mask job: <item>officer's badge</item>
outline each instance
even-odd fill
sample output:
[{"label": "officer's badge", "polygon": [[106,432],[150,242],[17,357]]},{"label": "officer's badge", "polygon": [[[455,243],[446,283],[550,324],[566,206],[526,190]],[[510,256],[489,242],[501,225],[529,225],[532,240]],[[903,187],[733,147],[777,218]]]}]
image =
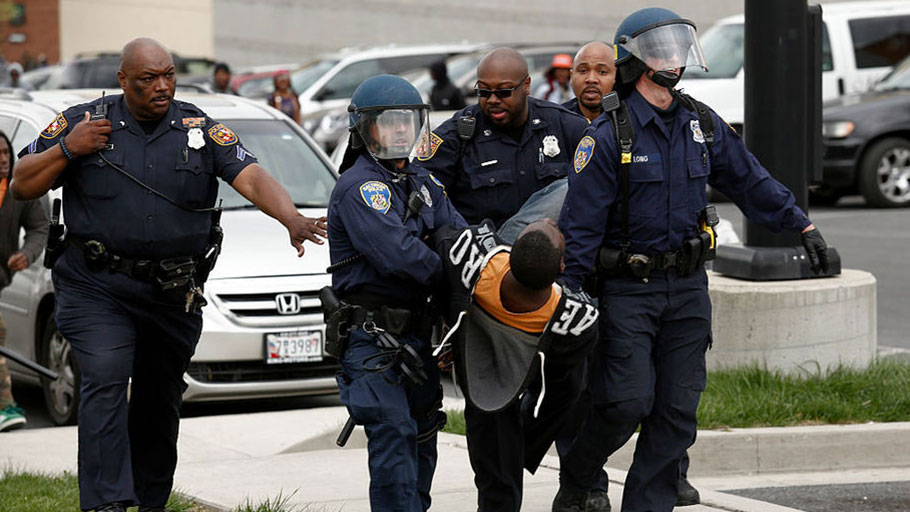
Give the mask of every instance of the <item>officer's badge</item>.
[{"label": "officer's badge", "polygon": [[360,186],[360,192],[363,199],[368,206],[385,214],[390,208],[391,194],[390,190],[386,184],[378,181],[369,181]]},{"label": "officer's badge", "polygon": [[231,130],[221,123],[217,123],[207,130],[210,138],[218,144],[224,146],[228,146],[237,143],[238,139],[236,135]]},{"label": "officer's badge", "polygon": [[241,161],[244,161],[247,156],[251,156],[251,157],[255,158],[255,156],[240,145],[237,145],[236,150],[236,158]]},{"label": "officer's badge", "polygon": [[182,118],[182,125],[186,128],[190,129],[195,128],[200,128],[204,127],[206,121],[205,117],[194,117],[190,118]]},{"label": "officer's badge", "polygon": [[202,130],[198,127],[192,127],[187,133],[187,146],[192,149],[198,150],[204,147],[205,143]]},{"label": "officer's badge", "polygon": [[427,206],[432,207],[433,203],[432,197],[430,193],[425,184],[421,185],[420,192],[423,198],[424,202]]},{"label": "officer's badge", "polygon": [[544,155],[550,158],[557,156],[560,152],[560,150],[557,137],[554,135],[548,135],[543,138],[542,144],[542,151]]},{"label": "officer's badge", "polygon": [[595,140],[590,136],[585,136],[579,143],[574,156],[574,168],[576,173],[580,173],[592,158],[595,145]]},{"label": "officer's badge", "polygon": [[702,131],[698,120],[690,120],[690,128],[693,134],[693,140],[698,143],[704,143],[705,141],[704,135]]},{"label": "officer's badge", "polygon": [[443,143],[443,139],[431,131],[430,133],[428,142],[425,135],[421,137],[421,141],[417,148],[416,153],[418,160],[423,161],[431,159],[435,154],[440,145]]},{"label": "officer's badge", "polygon": [[486,129],[483,131],[483,135],[486,136],[490,136],[492,135],[492,131],[490,129]]},{"label": "officer's badge", "polygon": [[52,139],[61,133],[68,125],[67,120],[60,112],[55,118],[40,134],[41,138]]}]

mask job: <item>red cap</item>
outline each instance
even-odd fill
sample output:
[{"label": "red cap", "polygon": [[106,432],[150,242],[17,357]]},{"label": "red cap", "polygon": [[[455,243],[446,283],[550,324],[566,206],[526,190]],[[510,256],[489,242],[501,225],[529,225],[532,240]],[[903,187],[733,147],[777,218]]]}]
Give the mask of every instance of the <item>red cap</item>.
[{"label": "red cap", "polygon": [[568,54],[562,53],[554,55],[551,66],[552,68],[567,69],[572,69],[572,57]]}]

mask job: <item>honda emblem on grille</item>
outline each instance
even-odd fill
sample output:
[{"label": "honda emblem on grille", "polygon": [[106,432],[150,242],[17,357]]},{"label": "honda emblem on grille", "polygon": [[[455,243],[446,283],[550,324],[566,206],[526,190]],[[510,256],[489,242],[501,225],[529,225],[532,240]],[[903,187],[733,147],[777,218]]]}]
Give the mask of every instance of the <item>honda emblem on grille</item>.
[{"label": "honda emblem on grille", "polygon": [[301,308],[300,299],[299,295],[294,293],[283,293],[276,295],[275,299],[276,307],[279,314],[286,315],[291,315],[299,313]]}]

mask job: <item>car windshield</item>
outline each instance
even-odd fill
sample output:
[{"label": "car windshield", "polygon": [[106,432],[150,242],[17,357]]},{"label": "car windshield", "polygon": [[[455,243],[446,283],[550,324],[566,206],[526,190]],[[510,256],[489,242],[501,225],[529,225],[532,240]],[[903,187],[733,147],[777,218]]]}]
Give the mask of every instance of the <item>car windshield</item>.
[{"label": "car windshield", "polygon": [[708,72],[696,67],[690,67],[685,70],[684,78],[734,78],[742,67],[744,55],[744,24],[731,24],[715,25],[699,38],[708,68]]},{"label": "car windshield", "polygon": [[[242,141],[243,147],[255,155],[261,165],[286,189],[294,203],[299,207],[326,207],[335,181],[334,175],[326,164],[300,134],[285,120],[229,120],[224,123],[237,133]],[[224,208],[233,209],[253,207],[249,201],[224,182],[219,181],[219,198],[223,199]]]},{"label": "car windshield", "polygon": [[327,72],[333,68],[338,62],[338,60],[319,60],[311,63],[303,68],[296,71],[291,74],[291,83],[293,90],[299,94],[305,91]]},{"label": "car windshield", "polygon": [[873,90],[878,91],[896,90],[905,89],[910,89],[910,56],[899,63],[879,82],[873,86]]}]

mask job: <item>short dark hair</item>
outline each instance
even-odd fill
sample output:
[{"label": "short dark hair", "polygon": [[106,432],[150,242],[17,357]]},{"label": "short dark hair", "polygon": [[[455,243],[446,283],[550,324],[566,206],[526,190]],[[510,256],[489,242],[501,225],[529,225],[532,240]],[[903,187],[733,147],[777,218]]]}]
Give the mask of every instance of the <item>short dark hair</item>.
[{"label": "short dark hair", "polygon": [[512,274],[518,282],[524,286],[533,290],[540,290],[552,285],[561,270],[562,252],[545,232],[540,230],[535,230],[523,234],[517,239],[512,248],[510,256],[510,265]]},{"label": "short dark hair", "polygon": [[219,62],[214,65],[213,71],[213,75],[219,71],[223,71],[229,73],[227,74],[231,74],[230,68],[227,63],[223,62]]}]

